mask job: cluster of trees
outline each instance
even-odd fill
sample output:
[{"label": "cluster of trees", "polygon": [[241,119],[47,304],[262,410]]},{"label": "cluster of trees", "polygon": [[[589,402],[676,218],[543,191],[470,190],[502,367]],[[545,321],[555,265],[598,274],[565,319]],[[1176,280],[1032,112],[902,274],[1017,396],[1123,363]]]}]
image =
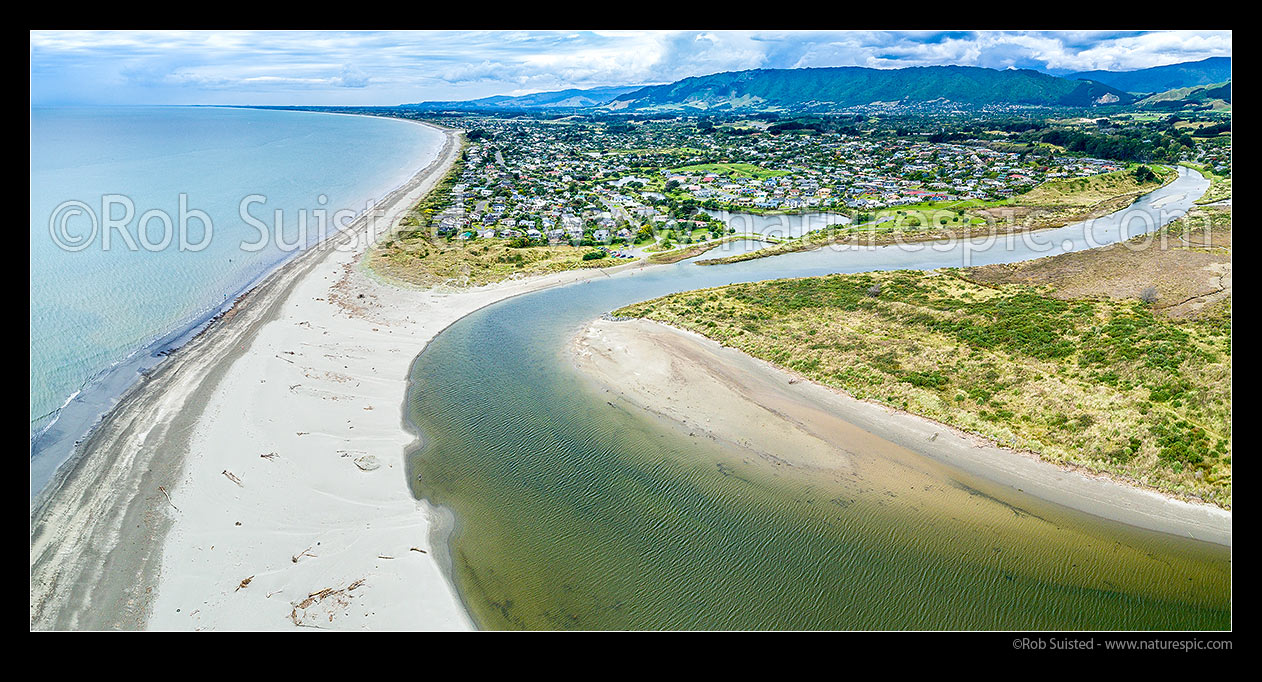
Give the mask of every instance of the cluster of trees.
[{"label": "cluster of trees", "polygon": [[1231,131],[1231,123],[1229,121],[1218,124],[1203,127],[1191,133],[1195,137],[1215,137],[1222,133]]},{"label": "cluster of trees", "polygon": [[1137,182],[1141,184],[1152,182],[1159,182],[1160,178],[1146,165],[1139,165],[1134,170],[1134,175]]},{"label": "cluster of trees", "polygon": [[783,132],[793,132],[802,131],[823,132],[820,122],[804,122],[795,120],[776,123],[769,126],[768,132],[772,134],[779,134]]},{"label": "cluster of trees", "polygon": [[1131,162],[1161,162],[1170,163],[1178,161],[1186,149],[1192,147],[1192,142],[1184,134],[1174,138],[1163,132],[1141,128],[1127,128],[1115,133],[1088,132],[1062,128],[1053,128],[1037,134],[1036,141],[1060,146],[1071,152],[1093,157]]},{"label": "cluster of trees", "polygon": [[1028,118],[1004,115],[979,120],[976,116],[934,116],[919,114],[889,115],[879,117],[874,135],[891,134],[897,137],[919,136],[929,132],[928,140],[932,142],[944,142],[962,140],[1002,138],[993,132],[1022,133],[1045,128],[1047,124],[1045,119],[1036,117]]}]

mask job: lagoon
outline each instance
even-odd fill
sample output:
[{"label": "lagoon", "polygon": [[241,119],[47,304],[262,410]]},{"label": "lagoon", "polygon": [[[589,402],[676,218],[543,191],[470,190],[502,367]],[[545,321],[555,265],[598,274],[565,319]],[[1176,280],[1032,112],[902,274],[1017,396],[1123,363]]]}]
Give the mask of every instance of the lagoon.
[{"label": "lagoon", "polygon": [[[1179,179],[1108,219],[1044,231],[1014,242],[967,241],[878,248],[837,247],[705,268],[687,261],[543,291],[507,300],[467,316],[436,337],[412,365],[407,408],[420,442],[408,457],[413,494],[445,508],[454,520],[433,545],[444,549],[452,581],[476,623],[483,628],[630,629],[1214,629],[1231,627],[1231,548],[1128,526],[1055,504],[926,457],[891,456],[880,450],[856,452],[856,475],[841,477],[786,470],[613,404],[580,376],[569,355],[569,341],[594,317],[635,301],[675,292],[744,281],[885,269],[942,267],[1015,261],[1094,246],[1150,231],[1190,207],[1208,185],[1199,175],[1182,171]],[[943,509],[943,499],[966,501]]]},{"label": "lagoon", "polygon": [[798,238],[807,233],[836,225],[847,225],[853,221],[848,215],[830,212],[776,213],[760,214],[701,209],[707,214],[720,220],[738,234],[754,234],[783,239]]}]

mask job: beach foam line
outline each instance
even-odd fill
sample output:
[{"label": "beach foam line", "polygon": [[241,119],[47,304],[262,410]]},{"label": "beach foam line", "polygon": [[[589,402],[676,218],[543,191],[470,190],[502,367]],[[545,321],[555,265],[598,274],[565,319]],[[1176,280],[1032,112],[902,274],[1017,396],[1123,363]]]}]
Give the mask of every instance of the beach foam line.
[{"label": "beach foam line", "polygon": [[[190,436],[203,420],[215,421],[215,415],[206,413],[207,393],[221,382],[261,328],[276,314],[299,283],[331,254],[339,253],[332,244],[350,236],[338,236],[296,255],[240,297],[232,315],[220,315],[123,395],[34,502],[31,534],[32,628],[144,628],[160,575],[163,541],[185,506],[174,501],[182,496],[197,500],[200,493],[192,487],[176,485],[187,462],[198,457],[215,458],[215,452],[188,451]],[[428,191],[454,159],[459,148],[455,131],[447,131],[447,141],[438,157],[384,202],[396,219]],[[400,492],[416,508],[403,482],[393,481],[389,487]],[[393,424],[401,439],[408,438],[399,427],[400,420]],[[360,220],[356,228],[362,230],[368,221]]]},{"label": "beach foam line", "polygon": [[[44,491],[31,520],[31,624],[37,629],[452,629],[473,627],[441,566],[441,511],[413,498],[404,471],[404,452],[416,440],[404,417],[408,369],[434,335],[466,315],[500,299],[609,274],[602,270],[577,270],[456,292],[411,289],[386,282],[360,266],[365,244],[352,252],[323,245],[296,259],[242,297],[234,313],[211,324],[126,395],[78,450],[77,460]],[[440,179],[460,150],[453,130],[439,159],[390,200],[387,214],[398,220]]]},{"label": "beach foam line", "polygon": [[[75,446],[89,436],[127,391],[160,365],[171,353],[183,347],[220,317],[234,308],[247,294],[305,252],[322,244],[318,239],[263,265],[234,291],[224,295],[221,301],[198,310],[142,343],[126,356],[102,368],[90,376],[55,409],[30,421],[33,426],[29,444],[30,463],[30,502],[33,509],[39,495],[73,455]],[[370,199],[373,207],[406,190],[419,173],[433,164],[441,153],[441,148],[434,158],[405,178]],[[348,224],[356,224],[371,209],[367,207],[354,213]],[[417,124],[414,120],[374,117],[398,121],[402,124]],[[355,115],[330,112],[301,112],[320,115]],[[336,234],[325,237],[324,241],[339,238]]]}]

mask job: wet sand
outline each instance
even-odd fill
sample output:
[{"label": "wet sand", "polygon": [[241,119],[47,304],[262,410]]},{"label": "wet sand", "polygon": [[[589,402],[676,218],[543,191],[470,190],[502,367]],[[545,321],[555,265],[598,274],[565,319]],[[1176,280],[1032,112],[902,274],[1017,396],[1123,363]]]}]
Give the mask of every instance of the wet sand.
[{"label": "wet sand", "polygon": [[[363,218],[351,230],[300,254],[249,292],[233,308],[126,392],[34,503],[31,522],[30,621],[33,629],[465,629],[471,627],[429,542],[440,517],[411,496],[402,461],[414,437],[406,428],[403,406],[410,364],[435,334],[464,315],[506,297],[607,273],[588,269],[451,293],[406,289],[381,281],[360,265],[370,224]],[[458,131],[451,131],[437,159],[379,204],[384,213],[371,230],[393,225],[439,181],[460,152]]]},{"label": "wet sand", "polygon": [[1053,465],[1030,454],[999,447],[980,438],[918,416],[848,396],[690,332],[646,320],[596,320],[573,341],[576,365],[597,387],[693,432],[752,451],[765,460],[814,470],[844,473],[861,453],[878,453],[893,460],[912,460],[916,454],[1050,502],[1136,527],[1231,546],[1231,513],[1214,506],[1189,503],[1111,479]]}]

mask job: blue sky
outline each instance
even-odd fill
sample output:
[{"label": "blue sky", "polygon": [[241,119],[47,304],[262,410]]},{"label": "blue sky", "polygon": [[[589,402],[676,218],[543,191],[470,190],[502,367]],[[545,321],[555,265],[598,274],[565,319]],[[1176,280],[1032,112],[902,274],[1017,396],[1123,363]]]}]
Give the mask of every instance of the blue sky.
[{"label": "blue sky", "polygon": [[387,105],[430,100],[469,99],[498,94],[520,94],[568,88],[661,83],[697,75],[742,69],[835,66],[896,67],[950,64],[1003,68],[1030,68],[1057,73],[1092,69],[1129,70],[1231,54],[1231,31],[571,31],[349,31],[248,32],[244,31],[129,32],[37,31],[30,33],[31,104],[220,104]]}]

